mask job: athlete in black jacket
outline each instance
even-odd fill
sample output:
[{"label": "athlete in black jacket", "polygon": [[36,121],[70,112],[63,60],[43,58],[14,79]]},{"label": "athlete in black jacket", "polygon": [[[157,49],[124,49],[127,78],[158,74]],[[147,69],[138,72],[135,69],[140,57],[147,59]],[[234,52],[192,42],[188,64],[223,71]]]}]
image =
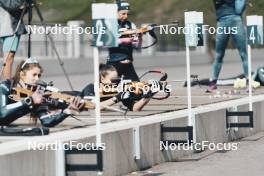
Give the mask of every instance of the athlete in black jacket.
[{"label": "athlete in black jacket", "polygon": [[[109,56],[107,62],[108,65],[113,65],[117,70],[119,76],[123,75],[125,79],[129,79],[133,81],[139,81],[139,78],[137,74],[133,65],[133,49],[141,44],[141,36],[137,39],[129,37],[122,37],[120,38],[119,39],[119,45],[120,46],[116,47],[109,48]],[[119,30],[127,30],[136,29],[136,28],[135,24],[129,21],[128,22],[129,4],[126,2],[119,2],[118,5],[118,18]]]},{"label": "athlete in black jacket", "polygon": [[[133,91],[126,90],[126,89],[118,91],[117,95],[112,97],[101,98],[101,103],[102,107],[107,106],[111,106],[119,102],[123,102],[121,103],[129,109],[127,110],[134,111],[140,111],[145,107],[143,106],[147,105],[153,95],[157,93],[160,89],[160,85],[158,81],[154,80],[149,80],[149,82],[152,86],[153,88],[146,91],[140,96],[136,95]],[[105,85],[117,84],[112,81],[119,77],[118,76],[117,70],[111,65],[107,65],[101,64],[99,70],[100,68],[100,89],[103,90]],[[93,84],[89,84],[82,90],[81,95],[82,97],[89,96],[93,96],[95,95],[94,90],[94,86]]]},{"label": "athlete in black jacket", "polygon": [[84,104],[80,103],[80,98],[75,97],[72,101],[69,106],[65,104],[58,105],[46,103],[44,97],[50,95],[41,93],[37,89],[31,97],[26,97],[21,101],[15,102],[9,97],[13,94],[12,89],[15,87],[19,87],[26,88],[26,85],[35,85],[41,76],[42,68],[35,58],[29,58],[19,64],[17,68],[15,77],[11,80],[3,81],[0,85],[0,126],[6,126],[21,117],[25,115],[30,113],[32,118],[36,118],[40,120],[42,125],[46,127],[53,127],[60,123],[74,111],[79,111]]}]

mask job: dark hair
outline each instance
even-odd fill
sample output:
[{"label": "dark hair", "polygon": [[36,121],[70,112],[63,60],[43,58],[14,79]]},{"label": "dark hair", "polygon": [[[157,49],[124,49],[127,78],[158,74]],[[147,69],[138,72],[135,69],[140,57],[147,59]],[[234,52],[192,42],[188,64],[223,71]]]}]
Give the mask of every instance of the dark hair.
[{"label": "dark hair", "polygon": [[100,64],[99,67],[99,78],[101,82],[101,78],[107,76],[109,73],[109,71],[116,71],[117,72],[116,68],[113,66],[112,65]]},{"label": "dark hair", "polygon": [[23,72],[26,71],[30,70],[36,67],[37,67],[41,70],[41,74],[43,72],[43,68],[41,67],[39,63],[30,63],[24,64],[26,65],[22,67],[24,68],[21,68],[22,66],[26,61],[27,60],[24,60],[20,62],[17,67],[16,70],[14,77],[12,78],[14,82],[14,86],[15,85],[19,82],[20,78],[20,72],[23,71]]}]

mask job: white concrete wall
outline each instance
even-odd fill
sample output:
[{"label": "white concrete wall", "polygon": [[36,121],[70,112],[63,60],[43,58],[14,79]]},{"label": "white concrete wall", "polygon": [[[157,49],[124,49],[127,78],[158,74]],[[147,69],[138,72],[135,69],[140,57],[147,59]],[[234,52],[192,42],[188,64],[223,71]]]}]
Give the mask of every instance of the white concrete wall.
[{"label": "white concrete wall", "polygon": [[[140,127],[140,135],[141,151],[140,160],[134,160],[133,155],[133,133],[132,129],[109,133],[102,136],[102,140],[106,145],[106,149],[103,153],[104,167],[104,176],[110,176],[121,175],[126,173],[143,169],[150,167],[154,165],[168,161],[176,161],[181,157],[193,153],[189,151],[160,151],[159,147],[160,137],[160,123]],[[0,165],[1,175],[10,176],[18,175],[23,176],[40,175],[51,176],[55,176],[55,164],[54,159],[55,155],[54,152],[38,152],[36,151],[32,152],[26,151],[0,157]],[[221,142],[227,142],[229,138],[226,133],[225,109],[217,111],[196,115],[197,142],[206,141],[218,143]],[[239,129],[235,134],[237,139],[255,134],[256,133],[264,130],[264,121],[263,117],[264,109],[264,102],[254,103],[254,129],[247,128]],[[166,126],[182,126],[187,125],[186,118],[182,118],[162,123]],[[82,163],[87,160],[87,156],[78,156],[80,157],[69,158],[67,162],[74,163]],[[80,176],[89,175],[97,175],[97,172],[83,172],[73,173],[73,172],[68,175]],[[95,142],[94,138],[80,140],[80,142]],[[246,111],[248,107],[246,106],[241,106],[237,108],[241,111]],[[175,134],[165,135],[166,139],[175,137]],[[89,159],[90,163],[94,163],[94,157]],[[178,136],[183,137],[183,134]]]}]

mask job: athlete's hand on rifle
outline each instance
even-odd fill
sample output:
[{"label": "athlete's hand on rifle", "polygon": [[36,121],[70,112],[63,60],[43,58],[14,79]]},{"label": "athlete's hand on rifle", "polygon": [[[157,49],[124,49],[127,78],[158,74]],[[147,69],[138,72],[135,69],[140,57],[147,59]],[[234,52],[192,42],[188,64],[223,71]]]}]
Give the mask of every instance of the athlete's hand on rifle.
[{"label": "athlete's hand on rifle", "polygon": [[132,96],[135,94],[133,92],[125,91],[123,92],[118,93],[114,98],[113,96],[112,100],[116,103],[118,103],[118,102],[132,98]]},{"label": "athlete's hand on rifle", "polygon": [[38,105],[43,103],[45,100],[42,94],[41,93],[36,91],[36,93],[35,91],[32,95],[32,100],[34,105]]},{"label": "athlete's hand on rifle", "polygon": [[143,98],[150,98],[160,91],[162,87],[162,86],[159,81],[155,80],[150,80],[148,81],[149,87],[149,89],[148,90],[143,92]]},{"label": "athlete's hand on rifle", "polygon": [[51,92],[41,92],[40,93],[39,88],[32,94],[32,98],[31,96],[34,105],[38,105],[43,103],[47,100],[45,99],[48,98],[51,94]]},{"label": "athlete's hand on rifle", "polygon": [[[119,44],[131,44],[135,46],[139,45],[142,39],[142,37],[141,33],[133,33],[134,30],[127,29],[125,28],[121,28],[122,29],[119,29],[120,34],[121,32],[121,38],[119,38]],[[128,33],[128,35],[125,34],[124,36],[124,33]],[[131,31],[131,35],[130,33]]]},{"label": "athlete's hand on rifle", "polygon": [[63,112],[63,113],[71,115],[77,114],[81,111],[84,106],[84,102],[81,102],[81,98],[79,97],[73,97],[75,98],[71,99],[71,101],[69,105]]},{"label": "athlete's hand on rifle", "polygon": [[81,102],[81,98],[79,97],[74,97],[71,101],[67,109],[69,109],[71,111],[80,112],[81,110],[84,106],[84,102]]},{"label": "athlete's hand on rifle", "polygon": [[162,86],[159,81],[155,80],[149,80],[148,83],[149,84],[151,88],[151,92],[154,93],[156,93],[160,91]]},{"label": "athlete's hand on rifle", "polygon": [[133,37],[129,38],[119,38],[118,41],[119,44],[126,44],[124,45],[132,44],[134,46],[139,46],[140,45],[142,40],[141,37]]},{"label": "athlete's hand on rifle", "polygon": [[133,42],[133,38],[119,38],[118,41],[119,44],[131,44]]}]

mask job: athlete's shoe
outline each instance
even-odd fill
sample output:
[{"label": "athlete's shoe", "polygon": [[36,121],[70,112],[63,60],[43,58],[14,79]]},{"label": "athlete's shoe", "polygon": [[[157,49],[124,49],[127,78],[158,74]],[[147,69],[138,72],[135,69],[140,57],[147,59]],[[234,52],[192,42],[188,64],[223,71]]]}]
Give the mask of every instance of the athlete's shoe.
[{"label": "athlete's shoe", "polygon": [[216,83],[212,81],[213,82],[210,82],[206,92],[210,93],[211,92],[212,92],[217,89],[217,87]]}]

